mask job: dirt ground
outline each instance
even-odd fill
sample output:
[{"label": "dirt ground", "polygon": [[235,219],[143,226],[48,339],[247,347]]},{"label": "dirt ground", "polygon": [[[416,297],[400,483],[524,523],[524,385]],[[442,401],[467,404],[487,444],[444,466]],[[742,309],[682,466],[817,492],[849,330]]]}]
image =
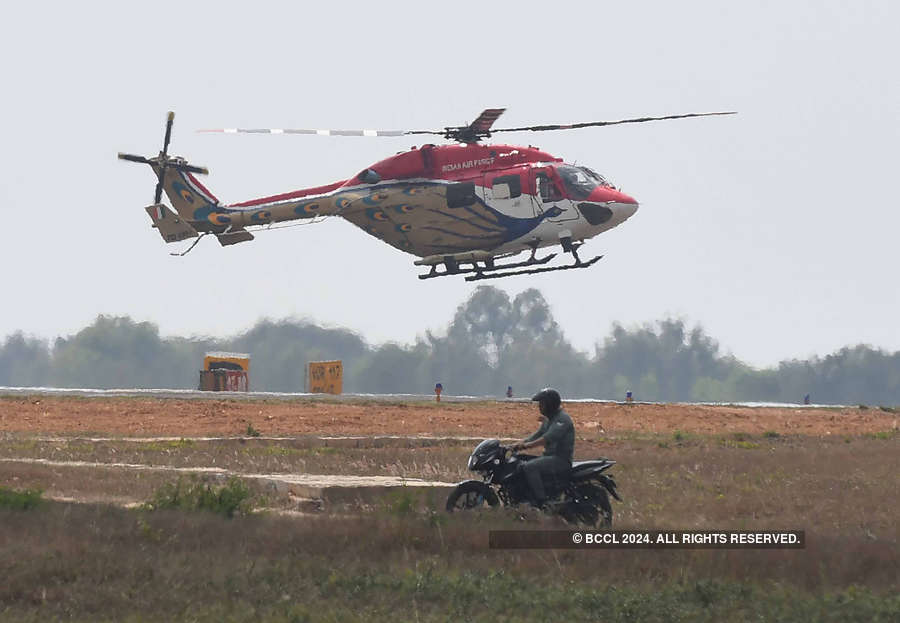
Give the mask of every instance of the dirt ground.
[{"label": "dirt ground", "polygon": [[[417,402],[392,404],[360,400],[341,402],[314,400],[282,401],[198,399],[90,398],[27,396],[0,398],[0,432],[73,434],[98,433],[127,436],[187,436],[208,435],[239,436],[247,433],[248,425],[264,435],[420,435],[523,436],[538,428],[536,405],[516,402],[442,403]],[[769,431],[797,435],[852,435],[897,430],[900,413],[875,407],[839,409],[791,408],[759,408],[724,406],[568,403],[563,406],[573,418],[580,437],[613,436],[628,433],[671,433],[675,431],[700,434],[744,433],[759,434]]]}]

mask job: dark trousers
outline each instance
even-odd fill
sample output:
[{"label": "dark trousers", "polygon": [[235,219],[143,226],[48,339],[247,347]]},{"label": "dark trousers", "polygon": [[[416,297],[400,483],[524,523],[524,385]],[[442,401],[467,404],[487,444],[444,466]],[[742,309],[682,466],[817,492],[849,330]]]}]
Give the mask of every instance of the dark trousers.
[{"label": "dark trousers", "polygon": [[523,470],[527,481],[534,497],[534,502],[539,504],[544,502],[546,496],[543,481],[543,477],[548,477],[550,476],[558,478],[565,476],[567,472],[571,469],[571,463],[562,457],[552,456],[542,456],[526,462],[523,466]]}]

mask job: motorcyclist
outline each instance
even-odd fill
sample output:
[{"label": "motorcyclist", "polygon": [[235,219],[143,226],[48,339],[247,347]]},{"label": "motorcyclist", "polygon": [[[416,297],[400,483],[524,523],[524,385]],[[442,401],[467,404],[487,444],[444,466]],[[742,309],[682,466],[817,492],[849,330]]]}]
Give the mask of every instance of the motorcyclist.
[{"label": "motorcyclist", "polygon": [[512,446],[513,451],[540,446],[544,447],[543,456],[524,462],[523,470],[533,496],[532,503],[539,508],[545,504],[546,496],[543,481],[544,475],[562,479],[568,474],[571,468],[574,450],[575,434],[573,422],[570,417],[561,407],[561,397],[557,390],[550,388],[545,388],[532,397],[532,401],[538,402],[540,412],[543,417],[543,423],[535,433]]}]

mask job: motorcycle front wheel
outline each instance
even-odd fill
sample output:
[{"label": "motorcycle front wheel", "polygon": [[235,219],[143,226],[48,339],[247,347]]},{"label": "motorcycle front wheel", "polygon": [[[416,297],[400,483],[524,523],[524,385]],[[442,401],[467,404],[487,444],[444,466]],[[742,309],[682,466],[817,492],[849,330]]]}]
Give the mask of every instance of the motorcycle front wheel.
[{"label": "motorcycle front wheel", "polygon": [[469,481],[458,484],[453,490],[448,497],[446,507],[446,512],[452,512],[482,508],[486,506],[495,507],[499,504],[499,500],[496,494],[487,484],[476,481]]}]

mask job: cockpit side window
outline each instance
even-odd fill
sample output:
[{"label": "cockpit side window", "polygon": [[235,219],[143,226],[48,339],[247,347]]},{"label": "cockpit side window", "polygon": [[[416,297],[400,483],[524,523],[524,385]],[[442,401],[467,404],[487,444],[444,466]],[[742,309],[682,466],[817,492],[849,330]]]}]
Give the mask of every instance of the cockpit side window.
[{"label": "cockpit side window", "polygon": [[549,176],[547,173],[541,172],[536,172],[535,179],[536,187],[542,201],[547,202],[560,201],[563,197],[563,195],[553,180]]},{"label": "cockpit side window", "polygon": [[587,199],[591,193],[597,186],[601,184],[599,176],[591,171],[577,167],[565,165],[555,167],[563,181],[570,199],[581,200]]},{"label": "cockpit side window", "polygon": [[613,188],[613,184],[612,184],[606,179],[601,175],[593,170],[587,167],[582,166],[580,169],[596,180],[599,185],[606,187]]}]

